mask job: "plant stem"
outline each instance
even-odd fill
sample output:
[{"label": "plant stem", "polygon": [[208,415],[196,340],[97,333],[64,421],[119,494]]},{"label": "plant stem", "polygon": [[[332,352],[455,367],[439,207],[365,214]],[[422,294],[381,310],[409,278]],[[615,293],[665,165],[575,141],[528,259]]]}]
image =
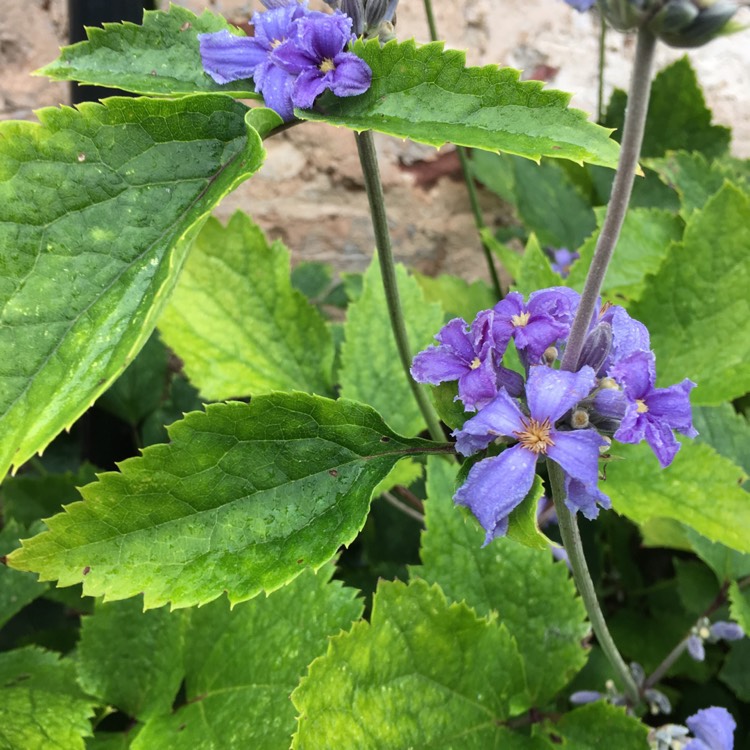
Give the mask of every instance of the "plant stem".
[{"label": "plant stem", "polygon": [[619,161],[606,214],[586,280],[579,307],[568,340],[562,362],[561,368],[572,371],[576,370],[580,354],[606,273],[608,265],[612,257],[625,216],[632,189],[642,142],[650,92],[651,75],[656,39],[648,30],[639,29],[638,40],[627,105]]},{"label": "plant stem", "polygon": [[[478,195],[475,182],[471,173],[468,148],[456,145],[456,150],[460,163],[476,228],[481,238],[481,233],[486,226],[479,202]],[[504,295],[503,291],[491,251],[485,242],[481,240],[483,251],[495,294],[499,301]],[[430,37],[433,42],[438,40],[438,34],[433,12],[431,0],[424,0],[424,7],[429,29]]]},{"label": "plant stem", "polygon": [[424,514],[407,505],[397,498],[390,492],[383,492],[382,496],[384,500],[404,514],[415,520],[423,526],[425,525]]},{"label": "plant stem", "polygon": [[587,566],[580,535],[575,516],[566,508],[561,500],[565,497],[563,471],[556,463],[548,462],[548,468],[552,493],[558,516],[559,528],[564,547],[567,552],[574,579],[598,642],[621,682],[631,706],[637,705],[640,701],[639,690],[609,631],[597,598],[596,591]]},{"label": "plant stem", "polygon": [[643,688],[645,690],[649,689],[658,684],[672,666],[679,658],[686,649],[688,642],[688,638],[686,637],[680,641],[664,659],[644,683]]},{"label": "plant stem", "polygon": [[411,376],[410,369],[412,356],[399,295],[394,262],[386,213],[384,196],[372,131],[365,131],[355,134],[359,157],[362,168],[369,204],[380,268],[391,325],[400,359],[408,382],[433,440],[444,442],[445,438],[439,419],[424,390]]},{"label": "plant stem", "polygon": [[603,14],[599,13],[600,26],[598,64],[597,112],[597,122],[601,124],[604,120],[605,115],[604,110],[604,75],[606,60],[606,23]]},{"label": "plant stem", "polygon": [[[640,29],[639,33],[623,132],[619,162],[608,207],[576,315],[561,364],[562,369],[575,371],[606,272],[615,248],[628,206],[641,149],[650,92],[651,77],[656,39],[648,30]],[[558,516],[562,540],[569,557],[574,577],[599,644],[622,682],[628,699],[634,707],[640,702],[639,690],[610,633],[597,599],[595,589],[587,565],[575,516],[564,505],[565,492],[562,470],[552,462],[549,468],[553,499]]]}]

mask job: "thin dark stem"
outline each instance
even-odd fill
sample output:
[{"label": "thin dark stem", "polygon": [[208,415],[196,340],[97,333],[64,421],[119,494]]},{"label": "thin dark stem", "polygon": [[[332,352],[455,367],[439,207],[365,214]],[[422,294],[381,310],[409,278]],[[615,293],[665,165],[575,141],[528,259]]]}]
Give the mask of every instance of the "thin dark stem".
[{"label": "thin dark stem", "polygon": [[[456,151],[460,162],[464,180],[467,190],[471,208],[476,228],[481,238],[482,231],[486,226],[479,202],[476,185],[471,172],[468,149],[461,146],[456,146]],[[487,244],[481,239],[481,243],[487,266],[495,294],[501,300],[504,295],[492,253]],[[431,41],[438,41],[438,34],[433,12],[431,0],[424,0],[424,7],[429,29]]]},{"label": "thin dark stem", "polygon": [[618,165],[606,214],[585,284],[577,314],[570,333],[561,365],[562,369],[573,371],[577,369],[578,361],[604,279],[617,242],[627,209],[638,164],[650,94],[650,85],[656,39],[649,31],[642,29],[638,33],[637,47],[628,100]]},{"label": "thin dark stem", "polygon": [[395,268],[385,207],[385,202],[372,131],[364,131],[355,135],[367,193],[381,272],[391,324],[399,355],[407,380],[433,440],[444,442],[445,438],[439,419],[424,390],[411,376],[410,371],[412,357],[398,290]]},{"label": "thin dark stem", "polygon": [[598,56],[598,77],[597,100],[597,123],[603,123],[605,118],[604,107],[604,76],[606,61],[606,23],[603,14],[599,13],[600,28]]},{"label": "thin dark stem", "polygon": [[382,495],[385,501],[389,503],[393,507],[397,509],[404,514],[415,520],[423,526],[425,525],[424,515],[413,508],[404,503],[389,492],[383,492]]}]

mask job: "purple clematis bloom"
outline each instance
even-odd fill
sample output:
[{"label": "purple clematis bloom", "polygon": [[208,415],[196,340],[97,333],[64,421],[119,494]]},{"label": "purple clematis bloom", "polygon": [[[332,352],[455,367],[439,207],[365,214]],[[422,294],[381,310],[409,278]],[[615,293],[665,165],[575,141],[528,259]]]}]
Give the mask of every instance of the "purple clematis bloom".
[{"label": "purple clematis bloom", "polygon": [[432,346],[416,355],[411,368],[412,375],[417,382],[436,385],[447,381],[458,380],[458,395],[467,410],[474,411],[488,403],[498,393],[498,380],[493,361],[494,338],[492,333],[493,311],[479,312],[468,331],[466,322],[460,318],[452,319],[435,337],[440,346]]},{"label": "purple clematis bloom", "polygon": [[[543,366],[531,367],[526,389],[529,415],[524,414],[517,403],[503,390],[475,416],[454,433],[457,438],[456,449],[467,456],[486,447],[498,436],[516,438],[519,442],[496,456],[482,460],[473,466],[466,481],[453,498],[459,504],[468,506],[486,531],[485,544],[507,532],[509,515],[523,501],[533,484],[537,459],[545,456],[559,464],[569,478],[577,481],[586,492],[593,495],[598,479],[599,448],[607,442],[593,429],[566,431],[558,430],[554,425],[561,417],[591,392],[597,382],[593,370],[588,366],[577,372],[557,371]],[[566,505],[574,511],[579,508],[566,499]]]},{"label": "purple clematis bloom", "polygon": [[692,439],[699,433],[693,428],[689,392],[696,384],[688,379],[668,388],[655,388],[655,358],[652,352],[636,351],[618,362],[611,370],[612,377],[624,387],[624,396],[627,401],[625,412],[619,428],[614,436],[616,440],[625,443],[638,443],[645,439],[656,455],[663,469],[671,463],[680,447],[673,433],[673,428]]},{"label": "purple clematis bloom", "polygon": [[710,626],[710,641],[716,641],[723,640],[730,641],[741,640],[746,635],[743,629],[738,623],[727,621],[717,621]]},{"label": "purple clematis bloom", "polygon": [[695,634],[691,634],[687,640],[686,646],[688,654],[693,660],[701,662],[705,660],[705,651],[704,642],[700,635]]},{"label": "purple clematis bloom", "polygon": [[559,274],[562,278],[566,278],[570,272],[570,268],[574,261],[580,258],[580,254],[567,248],[563,247],[561,248],[551,248],[547,251],[551,254],[551,266],[554,271]]},{"label": "purple clematis bloom", "polygon": [[520,357],[526,367],[540,363],[545,350],[567,336],[580,299],[579,293],[565,287],[553,287],[532,293],[529,297],[528,303],[524,303],[522,294],[515,292],[510,293],[494,307],[495,317],[493,328],[496,341],[504,347],[512,337]]},{"label": "purple clematis bloom", "polygon": [[311,108],[317,96],[329,89],[338,96],[351,96],[363,93],[370,87],[373,72],[364,61],[352,53],[344,51],[352,36],[352,19],[337,10],[330,15],[312,12],[299,21],[299,36],[278,45],[273,52],[273,61],[285,71],[295,77],[292,95],[294,106],[306,109]]},{"label": "purple clematis bloom", "polygon": [[266,4],[269,10],[253,14],[252,21],[255,33],[255,37],[242,37],[233,35],[226,31],[198,35],[203,66],[206,72],[218,83],[223,84],[231,81],[252,77],[257,91],[263,95],[266,106],[275,110],[285,121],[293,118],[292,92],[295,78],[286,71],[274,64],[271,55],[272,51],[286,39],[297,37],[296,21],[311,13],[304,4],[287,0],[267,0]]},{"label": "purple clematis bloom", "polygon": [[734,732],[736,728],[736,722],[726,708],[713,706],[699,711],[687,719],[686,723],[695,738],[686,745],[684,750],[734,750]]}]

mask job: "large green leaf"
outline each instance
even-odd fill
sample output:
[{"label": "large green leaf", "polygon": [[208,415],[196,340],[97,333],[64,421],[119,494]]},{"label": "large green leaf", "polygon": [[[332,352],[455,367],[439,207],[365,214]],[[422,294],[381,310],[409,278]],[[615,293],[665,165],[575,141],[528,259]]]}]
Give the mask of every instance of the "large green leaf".
[{"label": "large green leaf", "polygon": [[269,245],[260,229],[244,213],[236,212],[225,229],[216,219],[210,219],[199,234],[173,296],[159,322],[159,328],[166,342],[184,362],[186,374],[206,399],[215,400],[266,393],[276,390],[298,390],[330,395],[334,351],[330,333],[321,314],[290,284],[289,251],[279,241]]},{"label": "large green leaf", "polygon": [[334,566],[327,566],[315,576],[309,569],[289,585],[267,598],[259,597],[231,608],[224,599],[190,612],[190,625],[186,638],[185,685],[187,702],[174,711],[167,710],[147,723],[133,744],[134,750],[246,750],[250,748],[287,750],[295,725],[296,712],[289,697],[310,662],[325,652],[326,638],[350,626],[362,613],[362,601],[354,598],[356,591],[337,582],[328,583]]},{"label": "large green leaf", "polygon": [[118,88],[138,94],[164,96],[205,92],[227,92],[238,97],[256,97],[252,80],[242,80],[223,85],[216,84],[203,70],[197,34],[227,30],[235,34],[241,34],[240,30],[226,22],[223,18],[208,11],[199,16],[179,6],[171,5],[168,12],[145,11],[142,25],[105,23],[103,27],[91,27],[86,29],[88,40],[63,48],[59,58],[36,72],[57,80],[72,80],[87,84]]},{"label": "large green leaf", "polygon": [[515,638],[525,665],[530,696],[535,705],[542,705],[559,691],[586,662],[587,653],[580,644],[590,630],[585,621],[585,613],[565,564],[554,563],[548,550],[531,549],[506,538],[494,540],[488,547],[482,547],[484,533],[473,519],[467,519],[452,502],[457,466],[431,456],[428,460],[427,477],[426,530],[423,534],[420,557],[424,563],[411,571],[430,582],[438,582],[451,601],[465,601],[482,616],[495,613]]},{"label": "large green leaf", "polygon": [[144,612],[140,598],[131,600],[105,603],[98,601],[93,615],[82,618],[80,639],[77,650],[77,659],[79,683],[85,691],[134,718],[144,721],[154,714],[170,712],[183,677],[184,619],[181,612],[170,612],[165,608]]},{"label": "large green leaf", "polygon": [[731,404],[726,403],[713,407],[706,406],[693,408],[693,424],[699,434],[697,439],[710,445],[720,454],[728,458],[741,467],[750,475],[750,423],[745,415],[736,411]]},{"label": "large green leaf", "polygon": [[[260,168],[264,153],[259,132],[245,123],[246,108],[225,96],[198,96],[175,100],[112,98],[103,104],[82,104],[78,109],[47,109],[39,111],[40,124],[25,122],[0,123],[0,331],[0,476],[44,448],[59,431],[71,424],[120,373],[146,341],[175,282],[194,235],[219,199]],[[248,122],[277,123],[279,117],[264,109],[247,116]]]},{"label": "large green leaf", "polygon": [[541,289],[561,285],[561,277],[552,269],[550,260],[544,252],[536,236],[532,234],[529,238],[522,257],[516,281],[513,287],[514,291],[519,291],[526,296],[535,291]]},{"label": "large green leaf", "polygon": [[69,660],[60,660],[60,655],[29,647],[0,654],[0,747],[4,750],[49,750],[56,748],[67,750],[84,750],[84,737],[91,735],[89,719],[93,714],[93,702],[84,695],[76,683],[74,663]]},{"label": "large green leaf", "polygon": [[613,446],[612,453],[623,459],[610,462],[607,467],[607,482],[601,487],[610,497],[616,511],[639,523],[644,523],[654,518],[665,518],[681,521],[712,541],[716,541],[741,552],[750,552],[750,505],[747,494],[739,485],[747,478],[742,469],[718,454],[709,446],[685,440],[673,463],[669,468],[662,470],[646,444]]},{"label": "large green leaf", "polygon": [[120,600],[143,591],[146,608],[170,602],[175,608],[206,602],[225,592],[233,603],[281,587],[307,567],[317,568],[332,557],[341,545],[350,543],[365,522],[372,490],[402,456],[436,449],[435,442],[397,437],[370,407],[345,400],[335,401],[306,394],[278,394],[256,397],[249,405],[237,402],[207,406],[207,412],[193,412],[169,428],[171,444],[147,447],[142,456],[121,463],[121,473],[107,473],[81,491],[86,502],[75,503],[47,522],[50,530],[28,541],[8,558],[13,567],[40,573],[42,580],[57,579],[62,587],[83,581],[85,594]]},{"label": "large green leaf", "polygon": [[502,151],[538,160],[542,155],[613,167],[617,164],[618,145],[609,138],[609,131],[588,121],[584,112],[568,108],[570,95],[555,90],[545,90],[539,81],[519,81],[519,70],[494,66],[466,68],[464,52],[444,49],[442,42],[417,46],[413,40],[400,43],[393,41],[381,47],[378,40],[354,43],[352,50],[367,62],[373,73],[372,84],[368,91],[356,97],[337,98],[329,94],[322,97],[316,110],[296,110],[296,115],[309,120],[321,120],[360,131],[369,129],[435,146],[448,142],[491,151]]},{"label": "large green leaf", "polygon": [[[416,403],[398,354],[392,330],[377,258],[375,256],[365,276],[363,293],[360,298],[348,307],[345,329],[345,342],[342,348],[342,366],[339,374],[342,396],[371,404],[398,433],[408,435],[417,434],[425,428],[424,419]],[[413,355],[434,342],[433,338],[442,325],[443,315],[440,305],[433,303],[427,303],[417,281],[409,276],[405,268],[399,265],[396,269],[397,281],[410,344]]]},{"label": "large green leaf", "polygon": [[699,385],[690,396],[695,404],[714,405],[750,392],[750,300],[747,293],[750,286],[750,196],[727,183],[701,210],[693,213],[686,227],[683,242],[672,244],[666,259],[657,274],[647,279],[642,297],[629,311],[649,328],[653,348],[657,356],[657,370],[660,385],[669,385],[688,377]]},{"label": "large green leaf", "polygon": [[505,627],[489,619],[480,619],[464,604],[449,605],[438,586],[429,587],[424,581],[414,581],[408,586],[398,582],[381,582],[374,598],[371,622],[357,622],[350,632],[332,639],[326,655],[316,660],[291,697],[301,716],[292,748],[380,750],[433,747],[448,750],[485,750],[489,747],[503,747],[502,738],[512,734],[500,724],[528,707],[522,663],[515,643]]}]

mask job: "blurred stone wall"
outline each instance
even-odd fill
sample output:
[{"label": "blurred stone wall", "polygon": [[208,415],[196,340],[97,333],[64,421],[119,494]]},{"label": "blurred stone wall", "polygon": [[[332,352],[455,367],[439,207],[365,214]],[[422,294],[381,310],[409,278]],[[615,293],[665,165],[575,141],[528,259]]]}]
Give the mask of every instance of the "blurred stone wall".
[{"label": "blurred stone wall", "polygon": [[[267,141],[268,159],[261,172],[225,200],[215,213],[224,220],[238,208],[247,212],[273,237],[283,239],[292,250],[294,260],[319,260],[334,263],[339,270],[363,270],[372,252],[372,239],[367,206],[352,134],[318,124],[305,124]],[[574,93],[573,105],[592,113],[596,106],[596,60],[599,28],[594,14],[578,14],[559,0],[433,0],[438,28],[450,47],[466,49],[469,64],[497,63],[522,68],[525,76],[547,79],[552,86]],[[386,137],[377,137],[396,256],[428,273],[451,272],[474,278],[485,275],[469,207],[460,179],[457,160],[449,147],[439,151]],[[66,0],[2,0],[0,27],[0,118],[30,118],[34,108],[68,102],[68,86],[28,74],[54,58],[67,33]],[[750,157],[750,30],[689,53],[717,122],[733,127],[735,155]],[[607,96],[614,86],[626,88],[635,40],[612,32],[608,36]],[[428,40],[421,0],[401,0],[398,15],[399,36]],[[235,21],[246,20],[261,2],[182,0],[181,4],[199,13],[205,6]],[[491,224],[507,220],[507,210],[490,195],[481,195],[487,221]],[[660,45],[657,61],[660,68],[684,53]],[[748,24],[750,9],[740,19]]]}]

